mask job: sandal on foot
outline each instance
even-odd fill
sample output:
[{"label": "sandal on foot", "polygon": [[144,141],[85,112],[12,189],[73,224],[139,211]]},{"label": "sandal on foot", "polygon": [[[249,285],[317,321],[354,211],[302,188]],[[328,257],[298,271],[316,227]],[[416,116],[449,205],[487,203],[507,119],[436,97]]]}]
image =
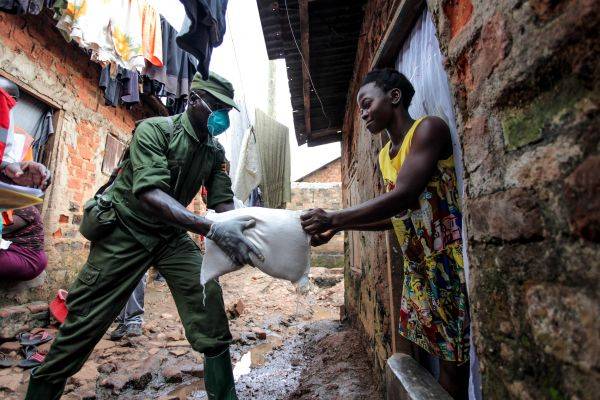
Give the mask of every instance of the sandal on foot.
[{"label": "sandal on foot", "polygon": [[40,365],[44,360],[45,356],[38,352],[36,346],[26,346],[23,351],[26,358],[20,361],[17,365],[22,368],[27,369],[35,367]]},{"label": "sandal on foot", "polygon": [[55,338],[45,330],[36,334],[31,334],[26,332],[20,333],[17,337],[19,343],[23,346],[36,346],[50,341]]}]

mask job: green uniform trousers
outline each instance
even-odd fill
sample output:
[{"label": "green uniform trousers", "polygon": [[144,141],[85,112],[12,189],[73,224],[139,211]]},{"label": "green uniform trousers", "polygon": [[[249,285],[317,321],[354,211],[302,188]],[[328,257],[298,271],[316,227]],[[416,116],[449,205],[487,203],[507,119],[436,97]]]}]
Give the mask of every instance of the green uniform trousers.
[{"label": "green uniform trousers", "polygon": [[199,248],[187,234],[176,235],[172,240],[160,244],[151,254],[120,225],[107,237],[92,244],[88,259],[69,292],[67,299],[68,315],[43,364],[34,371],[35,381],[44,381],[49,384],[63,385],[67,378],[79,371],[94,348],[126,303],[130,295],[144,274],[151,265],[155,266],[165,278],[173,296],[184,327],[186,336],[193,349],[199,352],[213,351],[227,347],[232,342],[220,286],[213,280],[203,288],[200,284],[200,273],[202,258]]}]

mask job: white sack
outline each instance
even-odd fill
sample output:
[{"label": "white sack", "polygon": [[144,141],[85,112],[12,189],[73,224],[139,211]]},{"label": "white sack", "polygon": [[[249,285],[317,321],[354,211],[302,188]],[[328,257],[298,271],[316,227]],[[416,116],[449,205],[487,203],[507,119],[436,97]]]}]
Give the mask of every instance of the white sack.
[{"label": "white sack", "polygon": [[[301,227],[300,220],[301,211],[296,211],[255,207],[248,207],[221,213],[208,212],[205,217],[213,221],[222,221],[241,216],[248,216],[256,220],[256,226],[245,230],[244,234],[262,253],[265,261],[260,261],[252,254],[251,258],[254,266],[270,276],[291,281],[298,284],[301,288],[305,288],[308,283],[308,275],[310,268],[310,238]],[[213,241],[206,238],[206,250],[202,265],[200,281],[203,286],[210,280],[242,268],[244,266],[236,266],[227,254],[222,251]]]}]

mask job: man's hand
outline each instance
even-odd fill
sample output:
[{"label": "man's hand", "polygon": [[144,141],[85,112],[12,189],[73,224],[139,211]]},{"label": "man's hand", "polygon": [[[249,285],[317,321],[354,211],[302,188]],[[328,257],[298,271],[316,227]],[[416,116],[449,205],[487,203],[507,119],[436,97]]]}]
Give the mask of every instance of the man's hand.
[{"label": "man's hand", "polygon": [[319,234],[327,231],[334,228],[333,223],[333,214],[317,207],[316,209],[311,209],[307,211],[301,215],[301,224],[303,228],[308,234],[313,235]]},{"label": "man's hand", "polygon": [[325,244],[330,241],[337,232],[337,231],[332,229],[332,230],[327,231],[322,233],[316,234],[311,237],[311,246],[316,247]]},{"label": "man's hand", "polygon": [[255,245],[243,235],[243,231],[254,226],[256,221],[249,217],[240,217],[231,220],[213,223],[206,237],[213,241],[238,265],[253,264],[249,254],[252,253],[260,260],[264,260],[264,257]]},{"label": "man's hand", "polygon": [[18,185],[37,188],[44,190],[51,184],[51,172],[42,164],[31,161],[19,162],[8,164],[4,170],[4,174],[15,183]]}]

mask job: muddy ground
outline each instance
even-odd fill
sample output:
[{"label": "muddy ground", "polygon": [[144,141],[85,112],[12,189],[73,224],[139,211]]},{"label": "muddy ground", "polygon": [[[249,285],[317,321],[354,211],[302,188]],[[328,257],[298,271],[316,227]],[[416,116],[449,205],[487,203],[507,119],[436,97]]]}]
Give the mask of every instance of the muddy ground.
[{"label": "muddy ground", "polygon": [[[231,347],[239,399],[381,399],[379,386],[373,380],[373,373],[358,333],[353,329],[339,322],[340,307],[343,303],[343,275],[340,269],[312,268],[311,289],[307,295],[298,294],[293,284],[271,278],[254,269],[246,268],[220,278],[235,343]],[[204,391],[202,355],[193,351],[185,338],[173,300],[166,285],[151,281],[146,292],[146,310],[143,336],[115,342],[104,339],[100,342],[80,372],[69,379],[63,400],[85,399],[204,399],[207,395]],[[22,399],[26,388],[28,372],[14,368],[0,370],[0,397],[8,399]],[[41,351],[47,351],[47,344],[41,346]]]}]

